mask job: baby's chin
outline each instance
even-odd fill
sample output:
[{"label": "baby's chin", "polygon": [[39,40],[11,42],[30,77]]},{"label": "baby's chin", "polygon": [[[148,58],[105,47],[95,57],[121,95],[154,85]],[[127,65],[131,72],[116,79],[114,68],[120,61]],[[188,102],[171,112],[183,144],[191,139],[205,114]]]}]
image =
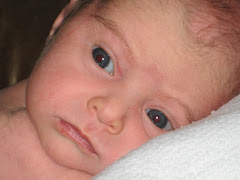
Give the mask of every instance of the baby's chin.
[{"label": "baby's chin", "polygon": [[56,163],[68,169],[79,170],[77,171],[82,172],[89,175],[89,176],[93,176],[102,171],[105,167],[100,160],[96,155],[92,155],[86,154],[80,150],[76,144],[70,140],[65,137],[61,135],[56,131],[52,130],[53,131],[42,133],[43,135],[40,134],[41,143],[43,148],[49,157]]}]

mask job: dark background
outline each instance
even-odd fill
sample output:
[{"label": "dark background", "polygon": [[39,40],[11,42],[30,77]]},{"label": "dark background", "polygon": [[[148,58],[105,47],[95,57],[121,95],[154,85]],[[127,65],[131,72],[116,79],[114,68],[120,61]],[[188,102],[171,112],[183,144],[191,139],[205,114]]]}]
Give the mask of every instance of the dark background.
[{"label": "dark background", "polygon": [[28,77],[33,67],[35,62],[38,58],[42,49],[44,46],[45,40],[51,28],[51,26],[57,16],[61,11],[61,10],[68,2],[68,0],[0,0],[0,89],[15,83]]}]

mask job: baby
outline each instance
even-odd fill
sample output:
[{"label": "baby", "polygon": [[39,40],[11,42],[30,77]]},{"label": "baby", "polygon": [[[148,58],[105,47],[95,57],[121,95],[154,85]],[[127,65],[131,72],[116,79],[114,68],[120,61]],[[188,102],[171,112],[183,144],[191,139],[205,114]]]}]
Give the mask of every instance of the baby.
[{"label": "baby", "polygon": [[240,92],[240,18],[240,3],[236,0],[229,1],[225,0],[216,1],[210,0],[106,0],[71,0],[55,21],[49,36],[46,47],[32,72],[30,78],[0,92],[0,179],[89,179],[115,161],[153,138],[201,119],[209,115],[211,111],[217,109]]}]

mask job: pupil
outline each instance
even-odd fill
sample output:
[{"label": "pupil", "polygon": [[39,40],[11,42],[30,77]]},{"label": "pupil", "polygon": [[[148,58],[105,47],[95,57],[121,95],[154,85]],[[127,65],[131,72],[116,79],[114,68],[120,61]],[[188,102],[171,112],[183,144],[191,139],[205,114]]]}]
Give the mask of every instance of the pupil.
[{"label": "pupil", "polygon": [[156,114],[153,118],[153,120],[155,123],[159,123],[161,121],[161,117],[157,115]]},{"label": "pupil", "polygon": [[104,61],[104,59],[103,55],[99,54],[100,55],[97,55],[96,59],[99,63],[100,62]]}]

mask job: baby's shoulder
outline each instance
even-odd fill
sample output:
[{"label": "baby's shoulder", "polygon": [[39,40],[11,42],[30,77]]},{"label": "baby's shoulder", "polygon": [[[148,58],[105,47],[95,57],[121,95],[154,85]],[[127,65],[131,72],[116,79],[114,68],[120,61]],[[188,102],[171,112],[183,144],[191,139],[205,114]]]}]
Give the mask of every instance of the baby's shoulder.
[{"label": "baby's shoulder", "polygon": [[[28,168],[28,164],[35,163],[34,158],[30,157],[31,151],[38,152],[36,146],[33,142],[37,142],[34,131],[29,121],[26,110],[24,108],[20,109],[14,109],[6,107],[1,107],[0,110],[0,161],[1,159],[0,168],[0,179],[17,179],[21,174],[25,176],[26,175],[31,175],[33,170],[35,173],[35,170]],[[31,178],[24,178],[27,179],[33,179]],[[21,173],[24,172],[24,174]]]},{"label": "baby's shoulder", "polygon": [[13,137],[17,137],[19,132],[24,132],[24,126],[26,126],[28,119],[26,113],[26,111],[24,107],[20,108],[17,108],[5,105],[6,104],[0,104],[0,136],[1,140],[0,145],[3,143],[10,142],[15,138]]},{"label": "baby's shoulder", "polygon": [[16,108],[5,107],[2,105],[0,105],[0,137],[1,135],[1,134],[9,129],[13,128],[21,128],[23,125],[24,123],[25,125],[28,119],[28,115],[27,117],[26,111],[24,107],[20,108]]},{"label": "baby's shoulder", "polygon": [[11,119],[11,116],[8,110],[9,110],[9,108],[2,104],[0,104],[0,136],[3,141],[2,137],[5,136],[3,135],[7,133],[7,128],[9,127],[9,123]]},{"label": "baby's shoulder", "polygon": [[5,131],[6,130],[13,126],[19,126],[16,124],[23,124],[19,122],[21,121],[25,121],[23,120],[26,119],[26,115],[23,114],[25,114],[24,111],[25,108],[23,107],[16,107],[9,105],[5,104],[1,104],[1,101],[0,103],[0,138],[2,133],[3,134]]},{"label": "baby's shoulder", "polygon": [[19,88],[16,88],[17,86],[13,87],[11,87],[4,89],[0,91],[0,140],[1,138],[0,145],[0,153],[3,153],[3,150],[7,150],[8,146],[6,145],[10,144],[14,144],[14,140],[16,142],[19,138],[19,133],[23,134],[26,132],[24,126],[26,126],[27,121],[28,119],[25,106],[23,103],[19,103],[18,93]]},{"label": "baby's shoulder", "polygon": [[7,114],[3,109],[0,104],[0,131],[1,133],[1,129],[5,127],[7,122],[8,122],[8,118]]},{"label": "baby's shoulder", "polygon": [[15,113],[11,114],[9,107],[7,107],[1,103],[0,108],[0,157],[1,161],[0,166],[0,177],[3,177],[3,179],[9,179],[9,174],[10,176],[12,169],[14,173],[16,172],[14,167],[14,163],[15,165],[19,159],[19,155],[18,151],[22,147],[18,145],[21,144],[21,138],[17,136],[22,132],[22,128],[20,125],[20,119],[18,120],[17,116]]},{"label": "baby's shoulder", "polygon": [[16,119],[19,115],[20,114],[15,112],[20,112],[19,110],[24,108],[25,106],[25,97],[26,85],[26,81],[23,81],[13,86],[0,90],[0,129],[6,127],[6,126],[12,119]]}]

